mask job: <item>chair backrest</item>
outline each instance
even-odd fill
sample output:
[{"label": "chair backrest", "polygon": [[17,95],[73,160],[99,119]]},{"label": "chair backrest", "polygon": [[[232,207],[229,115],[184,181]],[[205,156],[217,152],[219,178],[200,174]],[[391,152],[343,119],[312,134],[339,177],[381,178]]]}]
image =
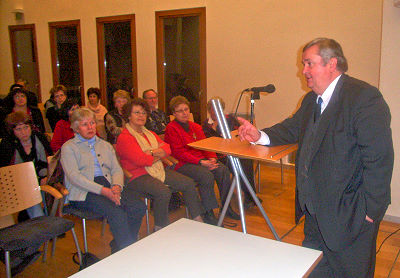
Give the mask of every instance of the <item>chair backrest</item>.
[{"label": "chair backrest", "polygon": [[0,217],[18,212],[42,202],[42,200],[36,172],[32,161],[0,168]]}]

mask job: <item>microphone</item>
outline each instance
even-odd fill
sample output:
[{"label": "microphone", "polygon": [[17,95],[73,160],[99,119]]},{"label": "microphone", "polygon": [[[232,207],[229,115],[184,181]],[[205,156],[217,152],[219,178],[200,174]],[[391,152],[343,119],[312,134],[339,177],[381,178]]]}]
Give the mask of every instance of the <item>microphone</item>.
[{"label": "microphone", "polygon": [[260,87],[258,87],[248,88],[243,91],[248,92],[250,91],[254,93],[258,93],[262,92],[271,93],[275,92],[275,86],[272,84],[268,84],[268,85]]},{"label": "microphone", "polygon": [[238,102],[236,108],[234,116],[236,118],[237,113],[240,102],[244,92],[252,92],[251,95],[251,100],[253,104],[255,99],[260,99],[260,92],[273,93],[275,90],[275,86],[272,84],[268,84],[268,85],[260,87],[258,87],[248,88],[242,91]]}]

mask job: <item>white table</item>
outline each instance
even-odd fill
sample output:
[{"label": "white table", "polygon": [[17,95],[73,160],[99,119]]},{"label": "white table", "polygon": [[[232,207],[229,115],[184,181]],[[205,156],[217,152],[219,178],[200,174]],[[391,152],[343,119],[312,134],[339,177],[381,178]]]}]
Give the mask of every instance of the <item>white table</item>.
[{"label": "white table", "polygon": [[98,278],[103,277],[109,278],[114,277],[175,277],[199,277],[206,278],[211,277],[226,278],[237,277],[304,277],[319,261],[322,257],[322,252],[298,246],[209,225],[186,219],[181,219],[159,231],[152,234],[130,246],[77,273],[70,277],[94,277]]}]

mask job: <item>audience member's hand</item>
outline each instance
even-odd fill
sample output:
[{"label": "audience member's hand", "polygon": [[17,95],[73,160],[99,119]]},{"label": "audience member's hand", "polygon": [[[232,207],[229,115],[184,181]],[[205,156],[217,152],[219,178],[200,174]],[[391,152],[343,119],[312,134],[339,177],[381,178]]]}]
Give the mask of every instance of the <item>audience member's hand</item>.
[{"label": "audience member's hand", "polygon": [[255,142],[259,140],[261,136],[261,135],[258,129],[249,122],[246,120],[240,117],[237,118],[237,119],[241,126],[240,126],[238,130],[240,140],[242,141],[246,140],[250,142]]},{"label": "audience member's hand", "polygon": [[213,170],[217,168],[218,167],[218,163],[212,162],[214,161],[206,160],[201,160],[200,164],[210,170]]},{"label": "audience member's hand", "polygon": [[111,187],[111,191],[115,194],[121,194],[122,190],[122,187],[118,185],[114,184],[116,185],[114,185]]},{"label": "audience member's hand", "polygon": [[371,223],[375,222],[367,215],[366,216],[366,221],[367,221]]},{"label": "audience member's hand", "polygon": [[209,160],[214,163],[217,163],[217,158],[210,158]]},{"label": "audience member's hand", "polygon": [[120,205],[120,194],[118,197],[117,195],[113,193],[111,189],[106,187],[102,187],[101,194],[102,195],[106,197],[116,204],[116,205]]},{"label": "audience member's hand", "polygon": [[46,185],[47,183],[48,178],[47,177],[44,177],[42,180],[41,178],[40,185]]},{"label": "audience member's hand", "polygon": [[165,143],[161,143],[159,147],[159,148],[153,150],[153,156],[157,157],[162,158],[166,156],[166,153],[162,147]]}]

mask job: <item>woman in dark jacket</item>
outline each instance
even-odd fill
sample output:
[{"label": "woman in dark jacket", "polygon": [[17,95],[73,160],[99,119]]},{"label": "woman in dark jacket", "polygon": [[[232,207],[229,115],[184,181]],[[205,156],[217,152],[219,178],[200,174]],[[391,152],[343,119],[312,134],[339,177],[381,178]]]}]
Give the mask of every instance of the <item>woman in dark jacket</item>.
[{"label": "woman in dark jacket", "polygon": [[123,117],[122,110],[123,106],[131,101],[130,97],[128,92],[123,90],[116,90],[113,95],[114,106],[115,108],[107,113],[104,117],[105,130],[107,135],[107,141],[112,144],[116,144],[119,135],[125,127],[126,121]]},{"label": "woman in dark jacket", "polygon": [[62,109],[62,104],[66,101],[67,97],[67,90],[65,86],[61,85],[56,85],[58,86],[54,87],[50,90],[51,98],[55,100],[55,105],[47,109],[46,113],[46,117],[48,120],[51,128],[53,132],[54,132],[57,122],[62,119],[62,115],[61,113]]},{"label": "woman in dark jacket", "polygon": [[40,110],[36,107],[28,105],[28,100],[27,91],[19,87],[14,87],[16,88],[12,89],[6,98],[5,102],[5,107],[8,115],[13,112],[18,112],[18,111],[26,113],[32,122],[32,129],[44,133],[45,129],[42,115]]},{"label": "woman in dark jacket", "polygon": [[[30,161],[33,161],[40,185],[47,183],[47,156],[52,155],[52,152],[49,143],[46,138],[45,135],[32,129],[32,122],[28,115],[22,112],[11,112],[6,119],[6,124],[9,132],[9,136],[3,139],[0,144],[0,167],[17,164]],[[40,205],[40,204],[27,209],[28,214],[31,218],[44,215]]]}]

